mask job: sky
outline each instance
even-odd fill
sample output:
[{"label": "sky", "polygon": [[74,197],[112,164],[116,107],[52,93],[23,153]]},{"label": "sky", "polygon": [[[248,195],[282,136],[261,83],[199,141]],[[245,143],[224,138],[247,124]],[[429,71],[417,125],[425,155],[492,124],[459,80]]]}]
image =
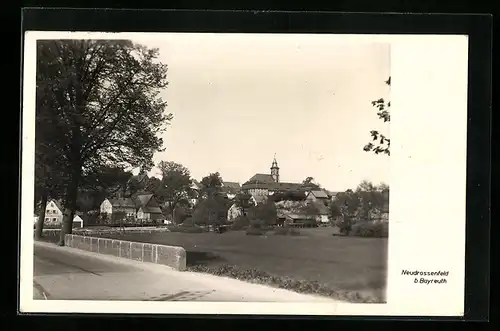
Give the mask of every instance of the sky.
[{"label": "sky", "polygon": [[[169,103],[166,111],[173,114],[173,119],[163,138],[166,151],[155,154],[154,161],[172,161],[183,164],[190,170],[192,177],[198,180],[218,170],[223,180],[243,183],[256,173],[269,173],[274,154],[280,168],[280,181],[285,182],[301,182],[309,175],[325,188],[334,191],[353,189],[363,180],[389,184],[389,156],[363,152],[363,146],[370,141],[370,130],[377,129],[389,136],[389,125],[379,119],[370,101],[389,97],[389,87],[384,82],[390,75],[390,44],[344,41],[325,35],[189,34],[159,34],[133,40],[137,43],[160,49],[159,61],[168,65],[168,86],[160,95]],[[158,170],[154,169],[149,174],[156,175]]]}]

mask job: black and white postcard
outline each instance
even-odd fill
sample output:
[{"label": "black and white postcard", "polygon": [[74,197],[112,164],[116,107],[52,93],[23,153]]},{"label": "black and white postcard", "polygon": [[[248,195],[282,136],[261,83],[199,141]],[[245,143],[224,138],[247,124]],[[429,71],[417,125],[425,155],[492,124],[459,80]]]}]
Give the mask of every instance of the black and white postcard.
[{"label": "black and white postcard", "polygon": [[313,315],[438,315],[459,316],[464,314],[467,120],[468,37],[464,35],[404,35],[225,33],[121,33],[28,31],[25,36],[22,126],[22,225],[20,311],[25,312],[68,312]]}]

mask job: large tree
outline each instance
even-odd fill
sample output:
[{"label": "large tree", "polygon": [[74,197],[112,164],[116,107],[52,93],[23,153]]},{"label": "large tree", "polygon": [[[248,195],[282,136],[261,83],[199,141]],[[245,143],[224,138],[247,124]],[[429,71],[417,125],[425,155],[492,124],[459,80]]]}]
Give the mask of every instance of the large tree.
[{"label": "large tree", "polygon": [[191,184],[192,184],[190,172],[186,167],[179,163],[168,161],[161,161],[157,166],[160,170],[162,174],[161,184],[157,186],[155,191],[153,192],[160,203],[167,204],[169,210],[172,216],[172,221],[175,221],[175,208],[179,205],[186,205],[189,199],[192,195]]},{"label": "large tree", "polygon": [[[365,145],[363,149],[368,152],[373,152],[377,154],[383,153],[384,154],[390,155],[390,138],[376,130],[371,130],[370,134],[372,138],[372,141]],[[378,111],[377,114],[379,118],[385,122],[390,122],[390,109],[391,103],[383,98],[377,99],[379,100],[372,101],[372,106],[376,107]],[[391,82],[391,76],[385,83],[390,86]]]},{"label": "large tree", "polygon": [[62,197],[64,189],[64,172],[62,166],[59,161],[59,157],[56,152],[56,150],[42,140],[35,141],[35,185],[34,189],[35,197],[34,201],[36,210],[38,217],[35,229],[35,238],[39,240],[42,236],[45,217],[46,206],[49,199],[59,199]]},{"label": "large tree", "polygon": [[223,180],[221,177],[219,172],[214,172],[216,173],[211,173],[207,176],[203,177],[200,183],[202,187],[201,190],[201,194],[202,198],[206,198],[215,196],[221,193],[222,190]]},{"label": "large tree", "polygon": [[160,91],[166,87],[167,66],[157,61],[158,49],[150,49],[127,40],[40,40],[37,44],[37,99],[50,99],[53,105],[51,111],[44,124],[53,130],[54,137],[52,141],[61,152],[60,158],[66,164],[67,174],[63,203],[65,212],[59,245],[64,245],[64,235],[71,232],[74,213],[77,207],[78,189],[83,176],[104,165],[127,167],[136,167],[140,165],[151,167],[153,154],[162,149],[163,141],[158,135],[164,131],[173,116],[165,112],[166,104],[159,96]]},{"label": "large tree", "polygon": [[258,204],[253,207],[249,209],[250,218],[251,220],[260,222],[261,225],[272,225],[276,224],[277,218],[277,210],[276,206],[274,202],[270,200],[266,200],[265,202]]},{"label": "large tree", "polygon": [[226,206],[227,201],[218,195],[212,195],[214,196],[209,196],[201,200],[196,207],[193,213],[192,217],[195,224],[212,225],[216,224],[219,225],[226,223],[228,207]]},{"label": "large tree", "polygon": [[360,202],[360,207],[358,217],[358,219],[363,220],[369,220],[369,215],[371,211],[376,210],[381,210],[385,202],[385,198],[383,192],[386,188],[385,183],[380,186],[375,185],[371,182],[367,181],[362,181],[356,189],[355,193],[358,197]]},{"label": "large tree", "polygon": [[156,195],[158,195],[158,194],[162,188],[162,180],[156,177],[151,177],[147,182],[145,188],[145,190],[152,193]]},{"label": "large tree", "polygon": [[302,186],[305,188],[314,189],[320,189],[321,187],[315,180],[313,177],[308,177],[302,182]]},{"label": "large tree", "polygon": [[[65,176],[67,168],[65,162],[60,158],[63,152],[57,142],[58,137],[56,133],[48,123],[52,121],[53,108],[57,105],[55,95],[45,95],[38,93],[36,94],[35,123],[35,130],[36,134],[35,141],[35,162],[34,173],[35,185],[34,189],[35,197],[34,201],[35,205],[35,209],[38,215],[38,219],[35,229],[35,238],[39,239],[42,236],[45,217],[46,206],[49,199],[59,199],[63,196],[64,190],[64,185],[68,179]],[[47,72],[38,70],[36,74],[37,81],[41,81],[45,80],[49,77]]]}]

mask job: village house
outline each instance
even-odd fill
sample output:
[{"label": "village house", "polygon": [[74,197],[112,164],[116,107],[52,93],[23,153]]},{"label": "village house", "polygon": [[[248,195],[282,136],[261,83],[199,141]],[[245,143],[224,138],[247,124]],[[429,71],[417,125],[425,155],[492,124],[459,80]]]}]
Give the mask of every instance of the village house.
[{"label": "village house", "polygon": [[143,195],[138,195],[135,200],[137,211],[137,218],[143,220],[157,220],[163,218],[163,214],[161,209],[153,194],[145,194]]},{"label": "village house", "polygon": [[[59,226],[62,224],[64,215],[63,211],[64,211],[63,207],[61,202],[57,200],[51,200],[46,204],[45,214],[44,225],[51,226]],[[73,227],[83,227],[84,225],[81,213],[77,211],[74,217],[73,222]],[[38,215],[35,215],[34,218],[35,224],[38,219]]]},{"label": "village house", "polygon": [[112,199],[110,198],[103,201],[100,206],[100,214],[106,214],[110,217],[117,212],[124,212],[127,217],[136,217],[136,205],[131,198],[118,198]]},{"label": "village house", "polygon": [[154,220],[162,218],[163,214],[159,204],[154,197],[153,194],[148,193],[146,194],[138,194],[131,198],[116,198],[114,199],[110,198],[106,199],[101,203],[100,210],[101,214],[107,214],[109,218],[112,218],[113,214],[117,212],[124,212],[126,217],[132,217],[143,220]]},{"label": "village house", "polygon": [[316,214],[316,219],[317,223],[326,224],[330,222],[329,215],[329,208],[325,205],[323,201],[315,202],[313,202],[318,212],[317,216]]},{"label": "village house", "polygon": [[316,216],[312,215],[307,215],[303,213],[296,213],[288,211],[278,211],[277,220],[277,224],[282,225],[291,225],[296,224],[307,225],[314,224],[316,221]]},{"label": "village house", "polygon": [[310,191],[306,196],[306,200],[312,202],[319,202],[325,205],[329,203],[330,199],[328,195],[325,191],[321,190],[312,190],[314,191]]},{"label": "village house", "polygon": [[64,210],[60,201],[55,200],[51,200],[46,204],[45,217],[44,224],[49,225],[59,225],[62,223],[63,217],[63,210]]}]

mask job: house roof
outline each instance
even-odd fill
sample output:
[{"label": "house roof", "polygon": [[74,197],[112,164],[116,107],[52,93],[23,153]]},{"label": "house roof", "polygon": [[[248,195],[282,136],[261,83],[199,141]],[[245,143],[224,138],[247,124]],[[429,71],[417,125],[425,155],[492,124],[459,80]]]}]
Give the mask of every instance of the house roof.
[{"label": "house roof", "polygon": [[48,202],[46,207],[48,207],[50,203],[54,203],[58,209],[62,212],[64,212],[64,210],[62,206],[62,201],[58,200],[54,200],[54,199]]},{"label": "house roof", "polygon": [[239,183],[237,182],[225,182],[227,181],[223,182],[223,187],[229,187],[235,189],[240,189],[241,187]]},{"label": "house roof", "polygon": [[140,207],[144,207],[148,205],[153,196],[153,194],[142,194],[137,196],[135,200],[135,206]]},{"label": "house roof", "polygon": [[144,172],[145,173],[139,173],[138,175],[132,176],[129,178],[129,182],[133,180],[136,180],[137,182],[141,182],[145,179],[149,179],[148,174]]},{"label": "house roof", "polygon": [[235,182],[224,182],[222,187],[222,191],[226,193],[233,194],[234,194],[238,193],[241,189],[241,187],[239,183]]},{"label": "house roof", "polygon": [[323,198],[328,199],[328,197],[327,193],[321,190],[314,190],[309,193],[312,194],[317,198]]},{"label": "house roof", "polygon": [[132,199],[128,198],[116,198],[114,199],[108,199],[111,204],[113,207],[128,208],[135,208],[136,206]]},{"label": "house roof", "polygon": [[286,212],[281,212],[278,216],[283,218],[284,217],[294,220],[309,220],[314,218],[314,216],[304,215],[306,214],[291,213],[284,211]]},{"label": "house roof", "polygon": [[145,207],[141,207],[143,211],[143,212],[155,214],[161,214],[162,212],[161,208],[159,207],[154,207],[149,206]]}]

